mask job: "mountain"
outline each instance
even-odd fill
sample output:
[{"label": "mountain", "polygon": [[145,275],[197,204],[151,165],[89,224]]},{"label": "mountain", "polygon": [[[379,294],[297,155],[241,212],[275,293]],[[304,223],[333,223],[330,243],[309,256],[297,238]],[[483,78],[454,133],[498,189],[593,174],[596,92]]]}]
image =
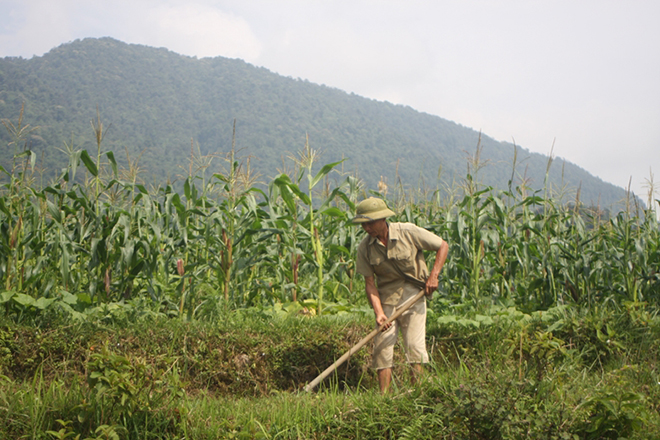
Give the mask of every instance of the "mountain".
[{"label": "mountain", "polygon": [[[344,159],[343,172],[356,172],[373,190],[382,176],[391,186],[400,181],[411,187],[435,188],[455,185],[467,175],[467,157],[480,149],[480,158],[488,164],[478,171],[477,180],[498,188],[506,188],[513,173],[514,151],[517,147],[514,187],[523,179],[534,189],[544,188],[548,157],[502,142],[450,121],[403,106],[369,99],[304,80],[281,76],[238,59],[186,57],[164,49],[124,43],[110,38],[77,40],[60,46],[42,56],[29,59],[10,57],[0,59],[0,119],[16,124],[21,107],[25,105],[24,122],[40,128],[30,134],[28,147],[39,154],[39,160],[52,175],[66,164],[65,145],[97,151],[91,121],[96,121],[97,111],[107,130],[102,145],[103,151],[112,150],[118,159],[126,160],[126,150],[133,161],[139,157],[144,180],[161,182],[187,172],[192,145],[204,155],[224,155],[231,150],[233,123],[236,119],[235,147],[241,156],[251,156],[251,163],[268,181],[282,166],[283,160],[301,150],[308,136],[311,147],[322,152],[320,165]],[[625,198],[625,190],[598,179],[574,164],[555,160],[548,175],[554,188],[568,188],[573,195],[580,187],[580,200],[610,208]],[[7,130],[0,130],[0,161],[6,168],[17,148],[9,145],[12,139]]]}]

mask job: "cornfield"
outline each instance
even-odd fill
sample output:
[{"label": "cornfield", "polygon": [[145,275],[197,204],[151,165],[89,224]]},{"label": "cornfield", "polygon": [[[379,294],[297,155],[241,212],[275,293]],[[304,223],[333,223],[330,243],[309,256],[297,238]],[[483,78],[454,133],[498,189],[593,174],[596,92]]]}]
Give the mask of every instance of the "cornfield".
[{"label": "cornfield", "polygon": [[[99,150],[94,158],[85,150],[67,149],[70,164],[52,184],[40,184],[36,157],[28,148],[16,154],[11,169],[0,168],[0,282],[5,313],[20,320],[50,309],[82,320],[87,313],[111,313],[113,308],[130,305],[137,311],[209,320],[225,309],[298,304],[308,313],[334,313],[364,304],[362,281],[354,272],[355,250],[364,233],[350,223],[355,204],[369,193],[385,197],[386,187],[381,193],[365,191],[358,177],[340,174],[334,162],[313,173],[317,153],[308,146],[294,159],[294,171],[280,174],[266,184],[257,184],[248,164],[237,160],[233,152],[226,158],[228,171],[205,176],[210,158],[192,154],[190,167],[179,189],[170,184],[149,188],[139,180],[139,167],[129,159],[129,169],[120,169],[112,152],[102,152],[104,128],[99,118],[93,125]],[[581,205],[577,196],[571,205],[554,202],[549,190],[532,193],[523,185],[503,191],[480,186],[476,176],[468,174],[462,186],[453,190],[405,191],[400,186],[387,203],[399,214],[392,220],[412,222],[444,237],[451,249],[441,278],[440,297],[450,302],[482,307],[497,303],[510,304],[527,311],[542,310],[561,304],[621,306],[630,303],[658,303],[660,295],[660,239],[652,196],[645,211],[636,206],[607,219],[596,209]],[[29,129],[6,122],[16,145],[22,145]]]}]

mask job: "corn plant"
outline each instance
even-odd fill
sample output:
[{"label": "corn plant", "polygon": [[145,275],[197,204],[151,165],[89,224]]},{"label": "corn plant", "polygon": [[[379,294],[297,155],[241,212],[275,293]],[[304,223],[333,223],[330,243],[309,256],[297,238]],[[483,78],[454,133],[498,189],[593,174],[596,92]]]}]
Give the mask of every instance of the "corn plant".
[{"label": "corn plant", "polygon": [[[312,168],[319,154],[309,146],[309,140],[307,139],[305,147],[296,161],[301,168],[295,183],[288,176],[282,173],[274,182],[280,187],[281,194],[288,206],[289,211],[293,213],[296,209],[296,205],[293,199],[294,195],[305,204],[308,210],[304,225],[300,226],[301,231],[309,237],[314,258],[313,262],[316,266],[317,300],[317,313],[321,315],[324,287],[324,275],[325,251],[314,214],[313,189],[333,168],[342,162],[341,161],[324,165],[315,176],[312,172]],[[343,216],[341,210],[328,206],[338,192],[333,192],[321,205],[321,214]],[[303,192],[299,185],[305,173],[308,181],[307,193]]]},{"label": "corn plant", "polygon": [[[26,139],[30,129],[20,118],[16,125],[4,120],[17,152],[11,169],[0,168],[0,302],[8,314],[18,317],[34,316],[51,306],[82,313],[97,306],[145,299],[165,314],[193,319],[201,313],[210,316],[221,309],[255,306],[270,307],[278,303],[300,302],[303,307],[319,312],[339,310],[327,301],[355,301],[355,254],[363,232],[349,222],[352,210],[365,191],[357,176],[344,176],[332,186],[330,177],[341,161],[314,168],[319,156],[306,142],[293,173],[282,172],[264,186],[257,184],[248,164],[237,160],[233,149],[227,156],[228,170],[205,177],[212,157],[194,156],[179,188],[169,184],[148,189],[138,178],[135,162],[129,161],[129,170],[120,169],[112,152],[102,150],[106,130],[98,116],[93,126],[97,141],[96,157],[65,143],[69,164],[56,180],[40,188],[36,183],[36,156],[29,150]],[[442,236],[450,244],[450,254],[443,272],[442,292],[449,301],[481,307],[497,302],[514,303],[524,310],[543,310],[558,304],[598,305],[657,302],[660,289],[660,236],[653,208],[640,217],[629,210],[604,221],[596,210],[582,206],[577,195],[571,206],[553,198],[552,190],[530,192],[524,182],[504,192],[480,186],[478,153],[469,166],[470,173],[460,188],[404,193],[402,184],[391,203],[398,212],[396,220],[413,222]]]}]

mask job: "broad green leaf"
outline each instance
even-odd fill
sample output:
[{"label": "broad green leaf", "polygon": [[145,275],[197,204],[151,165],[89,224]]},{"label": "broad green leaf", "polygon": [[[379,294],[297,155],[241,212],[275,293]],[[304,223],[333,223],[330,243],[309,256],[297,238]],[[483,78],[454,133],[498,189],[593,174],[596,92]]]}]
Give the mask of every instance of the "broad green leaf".
[{"label": "broad green leaf", "polygon": [[338,208],[334,207],[332,207],[323,211],[322,214],[327,215],[333,217],[342,218],[346,217],[346,215],[343,211]]},{"label": "broad green leaf", "polygon": [[70,159],[70,165],[69,163],[70,173],[70,177],[69,175],[70,180],[65,180],[74,182],[75,181],[78,164],[78,163],[80,159],[81,151],[76,151]]},{"label": "broad green leaf", "polygon": [[68,247],[63,243],[60,243],[61,254],[60,271],[62,275],[64,282],[67,283],[69,282],[70,266],[69,262],[70,260],[70,256],[68,251]]},{"label": "broad green leaf", "polygon": [[87,150],[82,150],[80,156],[81,159],[84,164],[88,170],[94,177],[98,177],[98,170],[96,165],[91,159]]},{"label": "broad green leaf", "polygon": [[133,258],[134,252],[134,242],[130,239],[124,246],[121,251],[122,257],[122,262],[126,267],[130,267],[131,266],[131,262]]},{"label": "broad green leaf", "polygon": [[25,306],[29,306],[34,304],[35,302],[34,298],[28,295],[20,293],[17,293],[13,298],[15,302],[21,305]]},{"label": "broad green leaf", "polygon": [[217,173],[212,175],[214,177],[225,183],[229,183],[229,178],[221,174]]},{"label": "broad green leaf", "polygon": [[350,251],[344,246],[332,244],[331,243],[328,247],[329,251],[330,250],[334,253],[342,253],[346,255],[346,256],[350,256]]},{"label": "broad green leaf", "polygon": [[447,316],[442,316],[437,319],[437,323],[441,325],[446,324],[454,323],[458,320],[457,319],[455,315],[445,315]]},{"label": "broad green leaf", "polygon": [[341,190],[341,188],[335,188],[332,192],[322,204],[320,209],[321,211],[327,208],[332,200],[338,195],[349,205],[349,209],[352,210],[354,209],[353,205],[348,198]]},{"label": "broad green leaf", "polygon": [[280,194],[282,198],[286,204],[291,214],[295,215],[296,211],[295,206],[295,202],[293,198],[289,189],[291,182],[288,176],[282,175],[275,179],[274,183],[279,189]]},{"label": "broad green leaf", "polygon": [[4,197],[0,197],[0,211],[2,211],[7,217],[11,217],[11,216],[10,212],[5,203],[5,199]]},{"label": "broad green leaf", "polygon": [[481,328],[481,322],[479,321],[474,320],[466,318],[462,318],[457,320],[457,324],[464,326],[473,326],[477,328]]},{"label": "broad green leaf", "polygon": [[0,294],[0,303],[5,303],[11,300],[17,293],[18,292],[12,291],[5,291],[1,293]]},{"label": "broad green leaf", "polygon": [[113,171],[113,176],[117,176],[118,174],[118,169],[114,154],[112,151],[108,151],[106,154],[111,165],[111,167]]},{"label": "broad green leaf", "polygon": [[542,197],[538,196],[529,196],[524,200],[522,204],[526,206],[527,205],[541,205],[544,201]]},{"label": "broad green leaf", "polygon": [[130,276],[135,277],[140,273],[145,265],[145,261],[141,258],[138,263],[133,267],[131,268],[130,272]]},{"label": "broad green leaf", "polygon": [[289,186],[289,187],[293,193],[307,205],[311,205],[311,200],[308,195],[303,192],[299,187],[299,186],[293,183],[292,182]]},{"label": "broad green leaf", "polygon": [[54,298],[49,298],[41,297],[34,301],[33,305],[38,309],[43,310],[45,309],[52,304],[55,300]]},{"label": "broad green leaf", "polygon": [[48,211],[53,219],[58,223],[61,224],[62,222],[61,210],[54,203],[49,200],[47,202],[47,207]]},{"label": "broad green leaf", "polygon": [[174,194],[172,198],[172,203],[175,207],[179,215],[183,215],[186,213],[186,209],[181,200],[178,194]]},{"label": "broad green leaf", "polygon": [[92,302],[90,295],[86,293],[80,293],[76,295],[77,297],[77,302],[79,302],[83,304],[91,304]]},{"label": "broad green leaf", "polygon": [[192,200],[192,196],[190,182],[190,180],[191,179],[187,178],[184,183],[184,194],[187,200]]},{"label": "broad green leaf", "polygon": [[477,321],[484,325],[490,325],[494,324],[494,321],[491,316],[477,314],[475,317],[475,321]]},{"label": "broad green leaf", "polygon": [[73,305],[78,303],[78,297],[66,291],[62,291],[61,294],[61,301],[67,304]]},{"label": "broad green leaf", "polygon": [[30,152],[30,169],[33,171],[36,163],[36,159],[37,157],[35,153],[30,150],[26,150]]},{"label": "broad green leaf", "polygon": [[122,182],[119,181],[115,179],[111,179],[105,186],[105,190],[107,190],[111,188],[115,185],[122,185]]},{"label": "broad green leaf", "polygon": [[50,186],[49,186],[45,188],[44,188],[43,192],[52,194],[56,196],[58,196],[63,192]]},{"label": "broad green leaf", "polygon": [[312,188],[325,176],[336,166],[344,161],[346,159],[343,159],[340,161],[324,165],[322,168],[312,180],[311,178],[310,188]]}]

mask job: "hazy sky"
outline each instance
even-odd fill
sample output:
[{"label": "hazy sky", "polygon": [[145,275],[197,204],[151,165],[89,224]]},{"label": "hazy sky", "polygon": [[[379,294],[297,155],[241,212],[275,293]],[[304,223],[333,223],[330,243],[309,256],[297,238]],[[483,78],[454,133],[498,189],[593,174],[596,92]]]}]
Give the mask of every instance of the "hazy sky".
[{"label": "hazy sky", "polygon": [[202,57],[222,56],[241,59],[283,75],[306,79],[374,99],[407,105],[478,130],[498,140],[512,141],[532,151],[549,154],[554,143],[554,156],[567,159],[609,182],[625,188],[632,177],[632,189],[646,200],[644,185],[654,170],[660,188],[660,101],[660,0],[407,0],[403,1],[375,0],[193,0],[179,1],[157,0],[0,0],[0,56],[38,57],[56,46],[79,38],[109,36],[125,42],[166,48],[181,54]]}]

